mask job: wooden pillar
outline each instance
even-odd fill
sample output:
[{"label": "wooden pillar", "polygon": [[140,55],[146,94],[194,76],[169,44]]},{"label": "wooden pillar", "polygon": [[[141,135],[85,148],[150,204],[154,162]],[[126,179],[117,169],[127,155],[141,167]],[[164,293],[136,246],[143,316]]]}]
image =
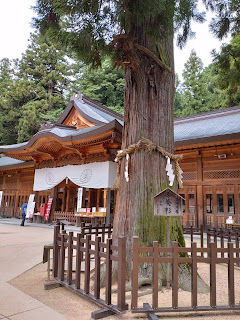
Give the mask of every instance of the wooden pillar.
[{"label": "wooden pillar", "polygon": [[96,207],[96,211],[99,211],[99,205],[100,195],[100,191],[102,190],[98,189],[97,190],[97,200]]},{"label": "wooden pillar", "polygon": [[228,202],[227,191],[227,187],[225,186],[223,186],[223,197],[224,213],[224,224],[226,223],[226,219],[227,219],[229,215],[228,212]]},{"label": "wooden pillar", "polygon": [[19,215],[18,208],[18,199],[19,195],[20,183],[20,171],[18,171],[17,174],[17,187],[16,185],[17,190],[15,194],[15,199],[14,214],[13,212],[14,217],[15,217]]},{"label": "wooden pillar", "polygon": [[240,215],[239,210],[239,194],[238,185],[234,185],[234,205],[235,209],[234,207],[235,211],[235,223],[239,223],[239,213]]},{"label": "wooden pillar", "polygon": [[198,229],[201,225],[204,225],[204,214],[203,197],[203,187],[204,186],[201,185],[197,186],[197,225]]},{"label": "wooden pillar", "polygon": [[107,193],[108,189],[104,189],[104,206],[106,209],[107,201]]},{"label": "wooden pillar", "polygon": [[[198,184],[196,190],[197,193],[196,198],[196,204],[197,204],[196,208],[197,222],[197,227],[199,227],[204,224],[203,217],[204,213],[203,200],[203,186]],[[203,156],[199,155],[197,157],[197,180],[198,182],[202,182],[203,180],[203,170],[202,157]]]},{"label": "wooden pillar", "polygon": [[66,208],[66,196],[67,188],[65,185],[64,189],[62,202],[61,211],[63,212],[67,210],[65,210]]},{"label": "wooden pillar", "polygon": [[70,199],[69,195],[70,197],[69,192],[70,192],[69,187],[65,187],[67,188],[67,192],[66,205],[66,212],[68,212],[69,206],[69,200]]},{"label": "wooden pillar", "polygon": [[[111,194],[111,189],[106,189],[107,193],[106,194],[106,203],[104,207],[106,207],[106,223],[107,225],[111,223],[111,214],[110,210]],[[105,198],[103,199],[105,200]],[[105,201],[103,202],[105,203]]]},{"label": "wooden pillar", "polygon": [[188,188],[186,188],[185,195],[185,208],[186,222],[186,226],[189,227],[190,225],[189,207],[189,195]]},{"label": "wooden pillar", "polygon": [[91,190],[89,187],[88,194],[88,199],[87,208],[90,208],[91,192]]},{"label": "wooden pillar", "polygon": [[217,201],[216,186],[213,185],[212,188],[212,192],[213,208],[213,223],[214,225],[212,226],[217,227]]}]

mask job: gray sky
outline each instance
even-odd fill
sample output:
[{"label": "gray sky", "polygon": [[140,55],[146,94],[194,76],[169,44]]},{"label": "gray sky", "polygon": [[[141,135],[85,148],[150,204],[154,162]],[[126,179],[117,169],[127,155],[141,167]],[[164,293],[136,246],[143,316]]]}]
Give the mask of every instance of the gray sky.
[{"label": "gray sky", "polygon": [[[22,53],[26,50],[28,42],[29,35],[32,30],[30,26],[31,19],[34,14],[34,12],[29,8],[35,4],[35,0],[0,0],[0,59],[6,57],[10,59],[16,58],[20,58]],[[217,39],[212,36],[208,30],[208,25],[206,24],[194,24],[193,29],[196,33],[195,39],[189,40],[185,48],[182,50],[175,48],[175,69],[178,74],[181,75],[185,63],[189,56],[192,49],[196,50],[197,54],[202,60],[205,66],[211,63],[211,57],[210,53],[213,48],[219,49],[221,44]]]}]

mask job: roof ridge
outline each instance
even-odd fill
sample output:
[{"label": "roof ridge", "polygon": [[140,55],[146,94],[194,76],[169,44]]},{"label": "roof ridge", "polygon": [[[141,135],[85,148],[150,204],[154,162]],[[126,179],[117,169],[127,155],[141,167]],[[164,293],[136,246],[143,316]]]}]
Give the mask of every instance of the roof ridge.
[{"label": "roof ridge", "polygon": [[177,124],[197,121],[207,119],[222,117],[228,115],[239,113],[240,113],[240,106],[235,106],[233,107],[215,110],[210,111],[198,114],[186,116],[187,117],[175,118],[174,120],[174,124]]},{"label": "roof ridge", "polygon": [[115,111],[95,101],[84,95],[82,95],[82,100],[85,102],[87,102],[94,107],[100,110],[101,111],[103,111],[108,114],[114,117],[116,116],[121,120],[123,120],[123,116]]}]

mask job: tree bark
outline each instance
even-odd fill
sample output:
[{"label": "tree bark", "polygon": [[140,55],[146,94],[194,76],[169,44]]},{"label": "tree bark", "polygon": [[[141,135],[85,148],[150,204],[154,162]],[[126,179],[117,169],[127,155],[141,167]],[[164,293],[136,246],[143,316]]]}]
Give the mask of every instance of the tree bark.
[{"label": "tree bark", "polygon": [[[122,149],[128,148],[131,144],[135,144],[143,137],[147,138],[155,144],[162,147],[170,153],[174,153],[173,119],[174,97],[174,68],[173,45],[173,36],[170,36],[161,43],[161,48],[168,60],[168,65],[172,71],[171,73],[158,65],[153,59],[143,52],[137,51],[140,63],[138,68],[135,69],[131,67],[126,68],[125,77],[125,103],[124,126]],[[157,152],[148,153],[141,150],[130,155],[129,164],[129,182],[126,182],[124,175],[126,160],[125,156],[121,164],[120,179],[113,230],[113,239],[116,243],[118,236],[123,235],[127,237],[127,256],[129,271],[131,270],[132,244],[132,236],[139,236],[141,245],[152,245],[152,241],[157,240],[163,245],[166,245],[167,224],[166,219],[154,216],[153,209],[153,197],[170,184],[165,170],[166,164],[166,158]],[[137,43],[151,51],[155,45],[151,43],[145,35],[141,27],[136,27],[131,30],[130,36],[137,39]],[[171,224],[171,240],[178,240],[179,236],[179,229],[181,234],[181,228],[179,219],[172,219]]]}]

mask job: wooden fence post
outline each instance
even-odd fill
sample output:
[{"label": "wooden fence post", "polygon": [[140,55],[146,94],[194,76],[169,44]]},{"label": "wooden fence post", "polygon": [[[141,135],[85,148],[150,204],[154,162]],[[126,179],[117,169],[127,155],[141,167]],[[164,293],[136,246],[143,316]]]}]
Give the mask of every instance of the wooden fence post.
[{"label": "wooden fence post", "polygon": [[76,262],[76,284],[75,282],[76,289],[80,289],[81,272],[81,262],[82,252],[80,251],[81,247],[81,236],[82,236],[79,232],[77,235],[77,245]]},{"label": "wooden fence post", "polygon": [[[204,234],[204,230],[203,225],[201,225],[200,230],[200,235],[201,243],[201,247],[204,248],[204,240],[203,236]],[[203,257],[203,253],[201,253],[202,258]]]},{"label": "wooden fence post", "polygon": [[61,241],[60,256],[60,278],[62,282],[64,279],[64,275],[65,267],[64,269],[65,263],[65,252],[64,239],[64,235],[66,234],[61,234]]},{"label": "wooden fence post", "polygon": [[54,229],[54,234],[53,251],[53,273],[54,277],[57,277],[58,275],[58,256],[59,252],[58,245],[57,240],[58,242],[58,235],[60,230],[60,226],[55,226]]},{"label": "wooden fence post", "polygon": [[111,296],[112,278],[112,262],[111,258],[112,252],[111,248],[112,244],[112,239],[107,239],[106,257],[106,291],[105,300],[108,305],[112,304],[111,303]]},{"label": "wooden fence post", "polygon": [[132,295],[131,302],[131,307],[132,309],[136,309],[138,306],[138,266],[139,248],[139,238],[135,236],[133,238],[133,254],[132,273],[132,292],[131,297]]},{"label": "wooden fence post", "polygon": [[233,247],[233,243],[228,243],[228,290],[229,306],[231,306],[231,307],[235,305],[234,284],[234,258]]},{"label": "wooden fence post", "polygon": [[[221,236],[220,241],[221,245],[219,246],[222,248],[224,248],[224,231],[221,227],[220,232],[220,238]],[[222,252],[221,255],[222,258],[224,258],[224,252]]]},{"label": "wooden fence post", "polygon": [[158,241],[154,241],[153,244],[153,294],[152,299],[153,297],[152,305],[153,303],[153,309],[157,309],[158,307],[158,271],[158,259],[159,255],[158,246]]},{"label": "wooden fence post", "polygon": [[73,262],[72,264],[73,256],[73,247],[72,249],[73,243],[73,232],[69,232],[68,253],[68,267],[67,280],[69,285],[73,284],[72,283],[72,270]]},{"label": "wooden fence post", "polygon": [[[207,232],[207,248],[210,248],[211,235],[210,234],[211,231],[209,229]],[[208,252],[207,256],[210,257],[210,255]]]},{"label": "wooden fence post", "polygon": [[[236,249],[240,248],[239,247],[239,234],[240,236],[239,231],[237,231],[236,234],[235,241],[236,245]],[[236,254],[236,258],[239,258],[239,251],[237,251]],[[239,266],[239,262],[236,262],[236,265]]]},{"label": "wooden fence post", "polygon": [[173,242],[172,245],[173,255],[172,272],[172,278],[173,276],[172,285],[172,306],[174,309],[178,308],[178,244],[177,242]]},{"label": "wooden fence post", "polygon": [[212,307],[216,307],[216,244],[215,242],[211,242],[210,245],[210,306]]},{"label": "wooden fence post", "polygon": [[101,238],[97,236],[95,239],[95,272],[94,295],[96,299],[99,299],[100,297],[100,242]]},{"label": "wooden fence post", "polygon": [[125,294],[126,284],[126,237],[122,236],[118,237],[118,289],[117,306],[120,311],[122,311],[126,310]]},{"label": "wooden fence post", "polygon": [[85,293],[89,294],[90,280],[90,252],[89,254],[90,247],[90,243],[91,235],[88,234],[86,237],[85,257],[85,280],[84,289]]},{"label": "wooden fence post", "polygon": [[191,270],[192,274],[191,273],[192,279],[191,284],[192,286],[191,291],[192,304],[192,308],[196,308],[197,306],[197,248],[196,243],[192,242],[192,255],[191,253],[192,261],[192,266]]}]

